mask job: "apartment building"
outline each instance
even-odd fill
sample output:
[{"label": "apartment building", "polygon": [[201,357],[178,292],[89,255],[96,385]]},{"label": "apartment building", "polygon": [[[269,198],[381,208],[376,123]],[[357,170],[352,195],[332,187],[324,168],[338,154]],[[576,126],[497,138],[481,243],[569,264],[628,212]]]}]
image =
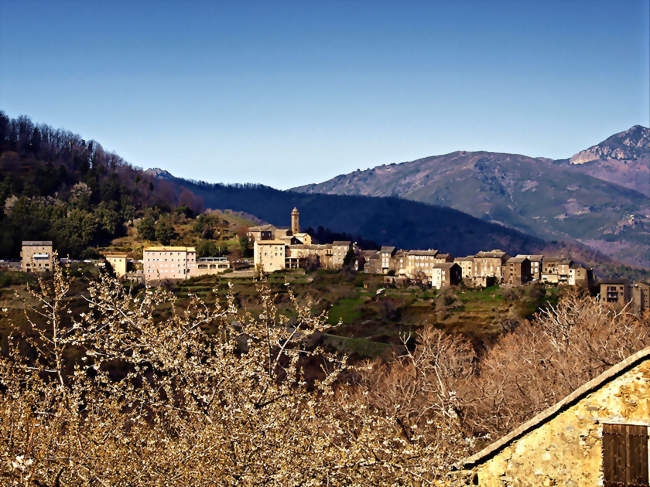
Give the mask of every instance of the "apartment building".
[{"label": "apartment building", "polygon": [[127,252],[112,252],[108,253],[105,253],[104,256],[106,260],[113,270],[116,277],[121,278],[127,274],[128,256]]},{"label": "apartment building", "polygon": [[52,271],[54,259],[53,252],[53,245],[52,241],[23,241],[21,251],[21,270],[24,272],[41,272]]},{"label": "apartment building", "polygon": [[254,264],[255,268],[267,273],[273,272],[279,270],[285,269],[286,263],[286,243],[280,240],[263,240],[254,242]]},{"label": "apartment building", "polygon": [[148,247],[143,250],[143,269],[145,282],[169,280],[188,279],[196,267],[196,251],[194,247],[174,246],[159,246],[157,247]]}]

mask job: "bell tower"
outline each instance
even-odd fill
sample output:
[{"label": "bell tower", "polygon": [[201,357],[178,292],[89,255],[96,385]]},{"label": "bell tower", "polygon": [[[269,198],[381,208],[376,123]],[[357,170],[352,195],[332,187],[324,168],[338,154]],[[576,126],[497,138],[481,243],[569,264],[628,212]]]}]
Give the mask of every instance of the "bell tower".
[{"label": "bell tower", "polygon": [[298,208],[294,207],[291,213],[291,231],[293,235],[300,233],[299,218],[299,213]]}]

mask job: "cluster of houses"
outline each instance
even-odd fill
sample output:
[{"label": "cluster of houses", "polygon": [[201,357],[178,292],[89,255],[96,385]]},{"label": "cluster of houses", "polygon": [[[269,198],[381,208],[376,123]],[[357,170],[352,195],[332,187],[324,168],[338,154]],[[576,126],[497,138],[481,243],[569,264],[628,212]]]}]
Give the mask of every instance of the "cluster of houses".
[{"label": "cluster of houses", "polygon": [[474,255],[454,258],[451,254],[432,249],[422,250],[399,250],[393,246],[383,246],[378,250],[362,250],[355,243],[348,241],[335,241],[330,244],[314,244],[309,234],[300,232],[299,211],[295,207],[291,213],[291,228],[285,228],[265,225],[248,228],[248,236],[254,243],[254,265],[260,270],[267,273],[280,270],[304,267],[311,265],[327,269],[341,269],[348,255],[356,271],[374,274],[384,274],[396,281],[405,280],[425,282],[436,288],[457,285],[462,281],[467,285],[484,287],[494,284],[521,285],[531,281],[589,287],[593,279],[592,271],[565,258],[546,258],[542,255],[521,255],[511,256],[501,250],[481,251]]},{"label": "cluster of houses", "polygon": [[[522,254],[511,256],[501,250],[481,251],[473,255],[458,257],[434,249],[420,250],[402,250],[392,246],[383,246],[378,250],[363,250],[353,241],[340,241],[324,244],[315,243],[309,234],[300,231],[300,214],[296,207],[291,213],[291,227],[277,227],[269,224],[249,227],[247,235],[254,247],[254,265],[256,271],[266,273],[289,269],[307,268],[342,269],[345,263],[358,272],[383,275],[386,282],[398,284],[414,282],[431,286],[438,289],[463,284],[470,287],[485,287],[496,284],[511,286],[518,286],[532,282],[593,288],[593,271],[564,258],[547,257],[540,254]],[[198,276],[219,274],[230,270],[234,265],[225,257],[198,257],[194,246],[151,246],[143,249],[143,261],[134,261],[124,252],[108,252],[103,255],[118,278],[135,278],[148,284],[172,280],[182,280]],[[645,282],[631,283],[625,280],[600,280],[600,296],[605,302],[622,304],[630,303],[636,311],[650,310],[650,285]],[[20,267],[23,272],[36,272],[51,271],[53,264],[53,245],[51,241],[23,241]],[[143,269],[137,273],[129,272],[130,263],[136,262]]]}]

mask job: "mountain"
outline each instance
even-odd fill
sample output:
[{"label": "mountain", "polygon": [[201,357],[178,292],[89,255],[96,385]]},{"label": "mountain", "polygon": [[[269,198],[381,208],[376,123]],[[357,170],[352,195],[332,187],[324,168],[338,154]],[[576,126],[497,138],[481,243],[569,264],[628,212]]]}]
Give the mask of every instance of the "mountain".
[{"label": "mountain", "polygon": [[[497,223],[546,240],[562,240],[584,244],[613,258],[631,265],[650,267],[650,200],[646,194],[628,188],[637,184],[643,186],[644,182],[635,181],[642,170],[648,171],[648,128],[635,126],[587,150],[592,156],[605,157],[617,155],[634,159],[596,159],[580,164],[515,154],[459,151],[444,155],[428,157],[409,162],[388,164],[339,176],[325,182],[298,187],[294,191],[311,194],[361,195],[379,197],[391,196],[453,208],[490,222]],[[616,174],[628,187],[595,175],[605,171],[613,180]],[[625,172],[625,164],[640,168],[631,175]],[[604,169],[618,163],[618,171]],[[583,155],[575,160],[585,161],[589,156]]]},{"label": "mountain", "polygon": [[602,142],[576,154],[566,161],[558,161],[570,165],[573,170],[635,190],[650,197],[650,129],[636,125],[628,130],[615,134]]}]

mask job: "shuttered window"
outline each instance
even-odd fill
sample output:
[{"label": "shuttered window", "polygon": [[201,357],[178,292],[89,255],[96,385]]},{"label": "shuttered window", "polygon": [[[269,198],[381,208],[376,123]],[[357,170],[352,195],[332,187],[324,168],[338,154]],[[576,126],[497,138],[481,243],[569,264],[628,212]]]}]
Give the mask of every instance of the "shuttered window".
[{"label": "shuttered window", "polygon": [[613,424],[603,424],[603,463],[604,487],[650,487],[648,469],[648,427],[637,425]]}]

